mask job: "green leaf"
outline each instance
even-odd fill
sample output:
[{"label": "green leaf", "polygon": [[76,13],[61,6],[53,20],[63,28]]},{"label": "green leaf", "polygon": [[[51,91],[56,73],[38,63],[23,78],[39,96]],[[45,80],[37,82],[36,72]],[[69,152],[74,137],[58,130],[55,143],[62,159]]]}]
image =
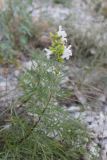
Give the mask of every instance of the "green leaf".
[{"label": "green leaf", "polygon": [[22,45],[26,45],[28,42],[28,38],[25,36],[21,36],[20,38],[20,42]]}]

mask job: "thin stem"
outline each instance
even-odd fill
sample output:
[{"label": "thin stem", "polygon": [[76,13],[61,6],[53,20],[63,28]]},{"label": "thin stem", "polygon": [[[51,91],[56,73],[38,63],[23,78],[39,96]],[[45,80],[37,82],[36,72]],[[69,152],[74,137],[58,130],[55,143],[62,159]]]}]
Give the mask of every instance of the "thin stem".
[{"label": "thin stem", "polygon": [[29,139],[29,137],[37,126],[41,120],[42,118],[43,113],[44,114],[47,109],[52,96],[51,93],[48,100],[48,101],[45,107],[42,112],[42,113],[41,117],[40,115],[37,122],[36,120],[36,122],[33,126],[25,136],[26,137],[24,137],[18,141],[18,144],[20,144],[24,142],[28,137]]}]

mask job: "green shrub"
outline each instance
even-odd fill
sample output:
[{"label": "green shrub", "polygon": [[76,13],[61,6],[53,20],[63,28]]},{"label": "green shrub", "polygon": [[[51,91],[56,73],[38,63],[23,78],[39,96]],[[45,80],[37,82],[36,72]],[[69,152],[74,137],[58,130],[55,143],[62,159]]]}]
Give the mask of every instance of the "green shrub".
[{"label": "green shrub", "polygon": [[32,27],[33,29],[32,19],[28,11],[27,12],[27,8],[30,4],[30,1],[25,2],[27,3],[21,2],[21,4],[19,0],[12,1],[14,0],[7,0],[6,2],[6,6],[5,10],[0,12],[0,32],[2,36],[1,42],[0,45],[0,56],[2,57],[3,61],[4,59],[11,62],[12,57],[16,56],[17,52],[17,50],[27,50],[28,48],[27,46],[30,39],[32,35]]},{"label": "green shrub", "polygon": [[[63,91],[60,89],[59,84],[63,76],[62,72],[63,64],[59,63],[60,59],[63,54],[62,52],[66,49],[69,50],[69,48],[61,48],[62,41],[57,41],[61,43],[61,45],[56,45],[56,39],[54,44],[50,49],[56,56],[51,59],[47,59],[44,53],[35,53],[35,51],[30,50],[30,55],[33,51],[32,65],[32,69],[27,71],[20,77],[19,86],[20,89],[23,94],[17,101],[11,104],[9,123],[9,127],[4,126],[3,128],[1,125],[0,136],[0,145],[1,143],[0,152],[0,158],[3,160],[59,160],[78,160],[84,157],[85,154],[87,154],[87,144],[90,139],[86,130],[83,124],[78,120],[73,119],[70,114],[58,105],[56,98],[63,95]],[[31,18],[27,13],[23,5],[18,1],[9,1],[9,8],[1,14],[1,30],[3,34],[3,38],[0,47],[1,57],[8,59],[14,55],[18,49],[21,50],[26,50],[29,39],[32,35],[32,31]],[[55,51],[52,49],[56,46]],[[56,54],[57,49],[60,51]],[[57,62],[54,58],[57,58]],[[20,109],[22,111],[20,114]]]},{"label": "green shrub", "polygon": [[60,4],[64,4],[66,2],[63,0],[54,0],[54,3]]},{"label": "green shrub", "polygon": [[64,6],[69,8],[72,2],[69,0],[54,0],[52,1],[56,4],[59,4],[60,6],[60,4]]},{"label": "green shrub", "polygon": [[[98,2],[96,1],[89,1],[83,2],[85,1],[78,2],[81,4],[79,5],[72,1],[71,12],[71,13],[67,19],[65,21],[65,26],[68,33],[70,42],[72,42],[72,44],[74,48],[74,56],[80,59],[81,58],[85,60],[86,60],[86,64],[88,59],[89,61],[89,63],[94,63],[94,65],[102,65],[106,63],[107,59],[107,47],[106,42],[107,40],[106,27],[107,20],[102,16],[96,13],[93,6]],[[92,14],[93,12],[94,14],[94,15]]]},{"label": "green shrub", "polygon": [[[62,94],[59,85],[62,75],[59,71],[63,66],[59,62],[55,62],[51,59],[47,61],[46,57],[41,54],[34,53],[32,64],[32,69],[27,71],[22,76],[20,80],[20,87],[23,92],[23,95],[18,103],[20,104],[18,108],[22,108],[24,115],[18,114],[17,104],[12,106],[11,110],[11,114],[10,123],[11,125],[9,129],[5,129],[0,132],[0,136],[4,140],[3,145],[0,154],[0,158],[4,160],[10,160],[8,159],[14,160],[18,159],[33,160],[33,159],[40,160],[46,160],[50,159],[55,160],[59,159],[64,160],[78,160],[87,152],[86,145],[89,141],[88,134],[83,124],[82,124],[77,120],[73,119],[68,112],[61,108],[57,103],[56,98]],[[53,66],[55,66],[56,70],[52,70]]]}]

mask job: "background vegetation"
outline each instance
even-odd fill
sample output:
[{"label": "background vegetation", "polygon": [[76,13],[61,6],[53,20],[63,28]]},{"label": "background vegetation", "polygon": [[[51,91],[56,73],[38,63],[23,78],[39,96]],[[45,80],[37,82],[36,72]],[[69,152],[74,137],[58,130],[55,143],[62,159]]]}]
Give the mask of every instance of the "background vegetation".
[{"label": "background vegetation", "polygon": [[[100,103],[98,99],[99,95],[106,92],[107,76],[106,68],[107,66],[107,44],[106,46],[107,39],[106,26],[107,22],[106,15],[107,8],[102,5],[103,1],[85,1],[83,6],[78,8],[78,3],[69,1],[54,0],[51,4],[64,7],[68,7],[71,13],[64,20],[60,22],[65,28],[68,35],[68,44],[72,44],[73,56],[69,61],[63,64],[57,63],[53,60],[47,60],[44,53],[43,48],[50,46],[52,40],[48,37],[50,32],[55,33],[56,29],[60,24],[53,22],[53,19],[44,16],[37,21],[32,18],[32,12],[33,6],[31,1],[7,0],[4,8],[0,12],[0,66],[7,67],[13,65],[15,69],[20,68],[20,63],[23,63],[23,59],[26,61],[31,60],[31,69],[26,70],[26,72],[21,72],[20,77],[18,77],[18,89],[22,93],[21,96],[16,99],[6,108],[5,115],[8,115],[8,125],[7,123],[0,126],[0,158],[3,160],[44,160],[79,160],[85,157],[91,155],[91,159],[95,158],[91,152],[86,148],[91,141],[88,131],[83,123],[78,119],[73,118],[68,111],[60,106],[61,102],[65,99],[76,97],[83,109],[88,106],[94,110],[98,110]],[[86,101],[83,103],[77,96],[74,88],[70,89],[63,89],[59,86],[61,81],[67,74],[71,74],[71,81],[81,94]],[[64,72],[64,69],[69,65],[70,69]],[[57,70],[52,70],[53,66],[55,66]]]}]

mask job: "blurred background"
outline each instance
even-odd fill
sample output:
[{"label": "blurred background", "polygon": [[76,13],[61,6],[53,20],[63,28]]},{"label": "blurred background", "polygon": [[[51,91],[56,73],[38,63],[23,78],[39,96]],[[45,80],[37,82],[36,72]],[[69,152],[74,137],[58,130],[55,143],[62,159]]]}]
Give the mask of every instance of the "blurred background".
[{"label": "blurred background", "polygon": [[[67,74],[61,83],[61,87],[66,90],[68,90],[70,94],[64,99],[60,99],[59,102],[60,105],[68,108],[69,112],[78,118],[78,116],[82,115],[81,118],[88,126],[95,135],[94,142],[101,145],[101,152],[102,160],[106,160],[107,146],[107,121],[106,117],[107,111],[107,0],[21,0],[0,0],[0,94],[1,98],[0,103],[0,109],[1,113],[4,110],[5,102],[9,102],[21,94],[17,90],[18,78],[23,71],[23,70],[31,68],[31,60],[32,54],[35,50],[39,54],[44,51],[42,49],[47,48],[51,45],[50,32],[55,33],[58,29],[59,25],[61,25],[67,33],[68,40],[68,44],[72,44],[72,49],[73,55],[69,61],[65,63],[64,72]],[[4,96],[5,92],[9,95]]]}]

